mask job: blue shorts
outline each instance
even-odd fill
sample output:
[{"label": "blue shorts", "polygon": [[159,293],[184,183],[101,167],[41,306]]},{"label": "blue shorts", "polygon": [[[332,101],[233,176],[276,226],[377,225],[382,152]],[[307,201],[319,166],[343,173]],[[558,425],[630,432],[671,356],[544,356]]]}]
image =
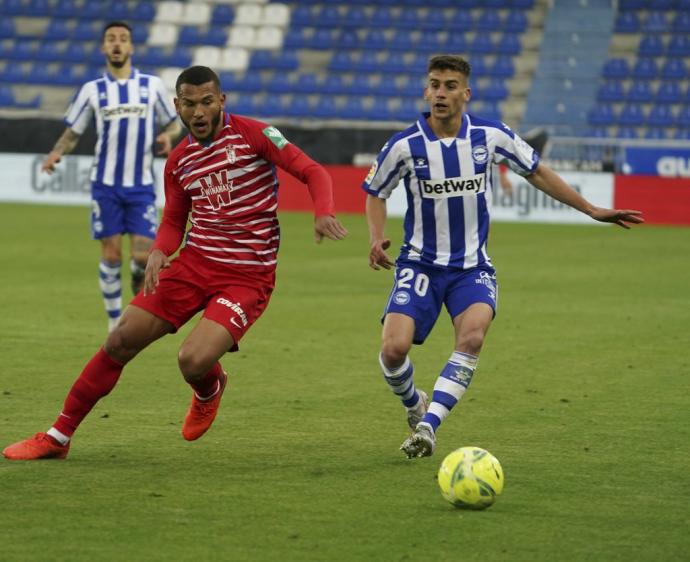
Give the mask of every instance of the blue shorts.
[{"label": "blue shorts", "polygon": [[382,317],[391,312],[404,314],[414,319],[415,325],[414,344],[422,344],[431,331],[444,304],[452,320],[474,303],[485,303],[492,307],[495,316],[497,306],[498,288],[494,269],[489,266],[481,266],[467,270],[447,269],[434,267],[407,261],[397,262],[393,287]]},{"label": "blue shorts", "polygon": [[155,193],[152,187],[133,187],[109,186],[98,184],[94,182],[91,189],[92,197],[92,204],[91,227],[93,239],[100,239],[119,234],[134,234],[150,238],[155,238],[158,221],[158,214],[155,205]]}]

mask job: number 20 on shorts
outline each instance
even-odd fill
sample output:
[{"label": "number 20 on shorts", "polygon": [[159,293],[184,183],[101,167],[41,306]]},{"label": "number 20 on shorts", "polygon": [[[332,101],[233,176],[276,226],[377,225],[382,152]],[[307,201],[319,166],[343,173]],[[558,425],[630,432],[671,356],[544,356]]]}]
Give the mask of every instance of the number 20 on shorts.
[{"label": "number 20 on shorts", "polygon": [[415,275],[415,271],[410,268],[404,268],[400,270],[396,286],[399,289],[413,289],[418,296],[423,297],[426,295],[429,287],[429,277],[425,274],[420,272]]}]

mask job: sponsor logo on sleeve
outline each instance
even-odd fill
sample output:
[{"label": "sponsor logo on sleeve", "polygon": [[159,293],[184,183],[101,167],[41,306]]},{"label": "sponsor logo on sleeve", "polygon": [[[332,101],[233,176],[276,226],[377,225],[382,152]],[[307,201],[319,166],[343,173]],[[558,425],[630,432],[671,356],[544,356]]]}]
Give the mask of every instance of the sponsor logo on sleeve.
[{"label": "sponsor logo on sleeve", "polygon": [[376,160],[371,167],[365,179],[365,184],[370,184],[374,177],[378,169],[378,163]]},{"label": "sponsor logo on sleeve", "polygon": [[419,180],[422,197],[434,199],[445,199],[455,197],[473,196],[482,193],[486,192],[486,178],[484,174],[476,174],[471,176],[463,176],[451,178]]},{"label": "sponsor logo on sleeve", "polygon": [[262,130],[264,135],[268,137],[271,142],[281,151],[289,142],[276,127],[270,126]]}]

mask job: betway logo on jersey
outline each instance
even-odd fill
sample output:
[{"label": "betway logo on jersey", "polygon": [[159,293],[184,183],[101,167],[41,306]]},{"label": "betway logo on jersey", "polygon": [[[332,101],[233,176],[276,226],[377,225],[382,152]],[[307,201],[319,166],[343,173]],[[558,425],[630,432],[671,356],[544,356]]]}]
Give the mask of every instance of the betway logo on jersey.
[{"label": "betway logo on jersey", "polygon": [[477,174],[472,176],[464,176],[452,178],[420,180],[421,192],[423,198],[442,199],[463,196],[470,196],[485,192],[486,188],[486,179],[484,174]]},{"label": "betway logo on jersey", "polygon": [[134,117],[135,118],[142,118],[146,116],[147,108],[146,104],[121,104],[123,105],[111,106],[107,106],[100,108],[101,117],[105,120],[111,120]]},{"label": "betway logo on jersey", "polygon": [[233,182],[227,178],[227,170],[222,170],[219,172],[213,172],[206,176],[199,179],[199,187],[202,196],[206,197],[213,209],[218,211],[222,207],[230,204],[231,200],[231,193],[233,189]]}]

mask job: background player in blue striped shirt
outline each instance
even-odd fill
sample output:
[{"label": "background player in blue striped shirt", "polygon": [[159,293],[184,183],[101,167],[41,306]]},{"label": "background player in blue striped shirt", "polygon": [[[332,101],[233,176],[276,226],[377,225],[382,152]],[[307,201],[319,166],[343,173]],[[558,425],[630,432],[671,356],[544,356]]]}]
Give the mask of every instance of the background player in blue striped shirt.
[{"label": "background player in blue striped shirt", "polygon": [[176,112],[166,88],[158,77],[142,73],[132,67],[131,57],[134,51],[130,27],[125,22],[109,22],[104,28],[101,49],[106,59],[107,69],[104,75],[83,85],[67,111],[65,119],[67,127],[42,165],[42,170],[51,174],[63,155],[72,151],[94,116],[98,138],[90,177],[92,186],[92,237],[101,241],[102,253],[99,269],[100,286],[109,320],[109,330],[113,329],[120,317],[122,305],[121,290],[122,234],[130,234],[130,264],[133,293],[137,293],[141,287],[149,251],[152,245],[158,223],[152,167],[154,141],[158,146],[158,154],[166,155],[172,147],[172,142],[181,130],[176,118]]},{"label": "background player in blue striped shirt", "polygon": [[[366,211],[370,234],[369,264],[374,269],[395,267],[394,284],[384,312],[382,344],[379,360],[386,381],[407,409],[407,421],[413,433],[400,447],[409,458],[427,456],[434,452],[437,428],[459,400],[471,382],[485,337],[496,311],[498,289],[493,265],[487,253],[491,190],[493,164],[504,163],[543,192],[599,221],[614,223],[629,229],[628,223],[643,223],[640,211],[606,209],[593,206],[539,160],[538,154],[501,122],[485,120],[463,111],[472,94],[469,86],[470,66],[461,56],[441,55],[430,59],[425,97],[430,109],[414,125],[395,135],[384,146],[362,186],[367,192]],[[408,356],[412,343],[423,344],[439,315],[443,304],[448,311],[455,329],[455,348],[436,381],[431,402],[423,391],[416,389],[413,380],[413,366]],[[385,236],[386,200],[402,180],[406,190],[408,207],[404,221],[404,241],[397,261],[393,265],[386,252],[391,243]]]}]

